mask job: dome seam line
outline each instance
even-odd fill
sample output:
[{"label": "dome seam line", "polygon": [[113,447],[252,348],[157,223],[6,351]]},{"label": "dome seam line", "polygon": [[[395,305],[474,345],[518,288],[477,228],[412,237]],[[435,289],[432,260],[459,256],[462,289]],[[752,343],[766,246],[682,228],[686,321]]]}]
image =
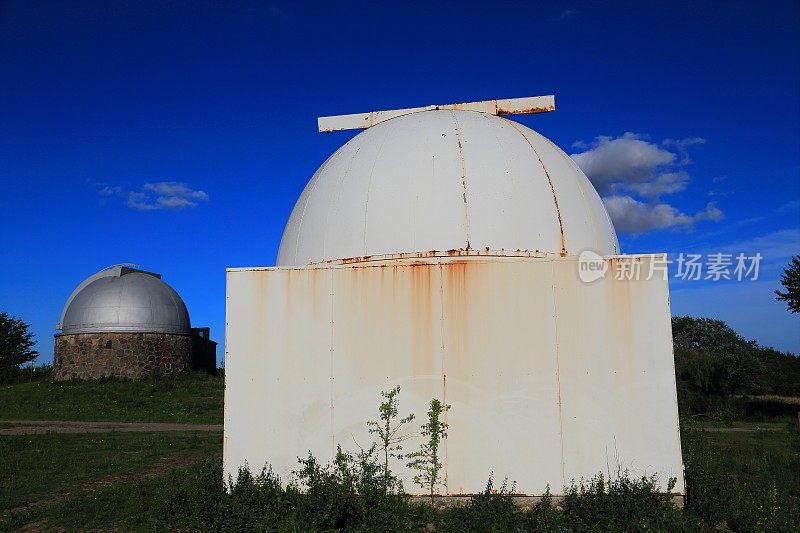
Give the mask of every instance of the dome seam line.
[{"label": "dome seam line", "polygon": [[370,170],[366,199],[364,207],[364,220],[363,243],[362,255],[367,255],[367,227],[369,203],[370,196],[374,175],[374,170],[381,153],[385,144],[386,140],[389,135],[389,129],[386,130],[377,151]]},{"label": "dome seam line", "polygon": [[[618,238],[616,235],[616,229],[611,219],[602,197],[591,181],[579,167],[572,157],[565,153],[573,168],[583,173],[593,190],[603,207],[603,211],[607,225],[611,230],[614,237],[612,244],[614,254],[620,254]],[[553,145],[552,141],[550,141]]]},{"label": "dome seam line", "polygon": [[351,156],[347,163],[347,166],[344,173],[340,178],[337,185],[335,198],[332,194],[326,215],[325,224],[325,228],[323,233],[322,252],[323,260],[327,255],[326,247],[327,249],[328,232],[330,228],[330,224],[329,223],[331,211],[334,211],[338,207],[341,196],[343,185],[350,173],[353,162],[360,152],[361,147],[359,146]]},{"label": "dome seam line", "polygon": [[466,172],[464,153],[461,138],[460,126],[458,120],[454,111],[450,111],[455,127],[455,134],[457,142],[461,169],[461,180],[463,191],[464,214],[466,239],[466,249],[470,249],[470,238],[471,240],[470,230],[469,207],[467,199]]},{"label": "dome seam line", "polygon": [[517,132],[521,135],[528,145],[529,145],[539,161],[544,171],[550,187],[555,207],[559,225],[561,248],[561,255],[565,257],[567,253],[565,240],[563,223],[555,189],[548,170],[537,150],[530,141],[519,128],[517,124],[513,121],[509,121]]},{"label": "dome seam line", "polygon": [[[584,218],[584,227],[588,227],[589,231],[594,237],[594,245],[597,250],[603,248],[601,245],[601,240],[599,236],[599,229],[596,224],[589,224],[588,219]],[[574,166],[574,161],[564,152],[559,149],[551,140],[543,136],[541,136],[546,142],[548,146],[555,149],[556,154],[560,157],[565,160],[569,166],[571,162]],[[578,188],[584,209],[588,212],[591,212],[591,208],[588,201],[583,183],[579,182],[576,183]]]}]

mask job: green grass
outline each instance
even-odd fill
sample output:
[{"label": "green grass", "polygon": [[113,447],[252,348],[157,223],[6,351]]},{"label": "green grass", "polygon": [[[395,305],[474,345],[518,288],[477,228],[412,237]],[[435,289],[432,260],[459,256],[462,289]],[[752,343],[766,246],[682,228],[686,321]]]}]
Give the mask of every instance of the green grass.
[{"label": "green grass", "polygon": [[285,489],[275,476],[240,475],[228,494],[222,487],[222,470],[219,461],[208,461],[156,479],[120,484],[11,514],[0,520],[0,530],[14,530],[24,527],[53,530],[190,531],[365,531],[419,531],[432,530],[444,532],[483,531],[537,531],[555,532],[578,531],[679,531],[684,524],[691,527],[696,521],[685,519],[680,510],[673,507],[669,496],[656,492],[645,480],[624,482],[624,486],[592,483],[570,493],[563,512],[554,508],[549,499],[530,510],[522,510],[514,504],[504,484],[496,494],[491,484],[463,507],[436,510],[424,502],[412,503],[398,494],[383,495],[380,477],[363,477],[364,471],[351,467],[342,478],[327,468],[304,480],[309,483],[305,490]]},{"label": "green grass", "polygon": [[224,378],[201,373],[162,377],[153,377],[137,381],[116,380],[76,381],[57,382],[49,380],[42,380],[0,385],[0,420],[58,420],[136,422],[173,422],[222,424],[223,418]]},{"label": "green grass", "polygon": [[[13,479],[14,486],[0,485],[1,508],[15,507],[33,501],[41,504],[0,517],[0,530],[14,530],[26,524],[34,524],[42,528],[74,530],[98,528],[118,528],[122,530],[164,530],[170,522],[167,510],[185,497],[199,498],[200,506],[213,513],[220,500],[200,487],[209,486],[202,469],[187,464],[205,457],[212,459],[213,480],[219,478],[220,433],[176,434],[113,434],[69,435],[71,434],[0,437],[0,454],[8,461],[0,462],[0,480]],[[708,527],[729,528],[735,531],[793,531],[800,518],[796,514],[800,500],[800,431],[793,429],[748,433],[703,432],[686,428],[684,432],[684,455],[690,492],[687,508],[687,524],[702,517]],[[167,464],[179,466],[178,472],[169,472],[169,467],[159,470],[156,477],[143,479],[140,475],[164,458]],[[237,504],[230,500],[226,505],[240,505],[238,513],[247,513],[247,505],[259,505],[246,498]],[[456,520],[446,513],[439,518],[427,517],[431,520]],[[117,479],[116,483],[106,486],[96,481]]]},{"label": "green grass", "polygon": [[201,432],[193,433],[172,432],[168,433],[101,433],[79,434],[9,435],[0,436],[0,506],[0,512],[42,501],[66,499],[108,483],[122,483],[143,475],[163,475],[173,466],[185,468],[190,464],[204,458],[221,456],[222,436],[221,432]]},{"label": "green grass", "polygon": [[169,477],[165,476],[154,479],[141,480],[103,488],[71,498],[46,504],[37,508],[13,513],[0,520],[0,531],[16,531],[24,526],[37,525],[39,530],[77,531],[98,530],[131,531],[166,531],[166,519],[158,505],[163,496],[164,485]]},{"label": "green grass", "polygon": [[[780,430],[744,432],[707,432],[689,431],[685,439],[688,445],[688,452],[705,450],[712,451],[726,470],[742,478],[757,473],[764,473],[783,478],[790,472],[794,474],[793,492],[795,496],[800,497],[800,432],[795,428],[787,430],[785,424]],[[737,424],[736,427],[761,427],[764,425],[751,425]],[[760,466],[756,469],[751,468],[754,463]]]},{"label": "green grass", "polygon": [[153,502],[157,500],[165,478],[161,477],[107,487],[67,499],[46,504],[35,508],[9,514],[4,518],[0,518],[0,531],[16,531],[24,526],[33,524],[44,530],[75,531],[98,530],[135,531],[155,531],[164,530],[164,518],[153,512]]},{"label": "green grass", "polygon": [[703,428],[716,429],[725,429],[729,428],[738,429],[746,429],[758,431],[761,430],[783,430],[789,428],[797,427],[797,420],[785,419],[778,420],[774,419],[771,421],[762,422],[746,420],[735,420],[728,423],[716,420],[710,420],[698,421],[685,425],[688,430]]},{"label": "green grass", "polygon": [[[89,529],[156,530],[191,525],[170,521],[171,510],[180,512],[187,499],[214,516],[227,516],[251,525],[249,512],[258,513],[258,495],[244,491],[245,496],[222,497],[209,483],[219,483],[222,434],[216,433],[109,433],[0,436],[0,530],[16,530],[29,523],[40,529],[84,530]],[[729,420],[727,424],[713,420],[695,421],[682,427],[688,493],[686,524],[699,524],[701,519],[710,527],[729,528],[735,531],[800,531],[800,435],[794,418],[759,413],[746,419]],[[203,374],[148,378],[137,382],[116,380],[53,382],[46,378],[0,386],[0,429],[7,426],[2,419],[138,422],[222,423],[224,379]],[[487,500],[488,507],[475,506],[466,514],[435,514],[433,510],[403,515],[417,527],[429,520],[440,530],[447,530],[446,524],[466,524],[481,518],[500,501]],[[591,512],[628,513],[624,505],[606,503],[601,497]],[[739,432],[700,431],[704,428],[769,428],[773,431]],[[285,522],[305,530],[302,514]],[[494,518],[519,518],[509,507]],[[279,517],[292,506],[284,501],[275,511]],[[210,466],[193,466],[206,457],[211,460]],[[587,505],[592,497],[580,500]],[[396,511],[382,510],[389,516]]]},{"label": "green grass", "polygon": [[800,531],[800,430],[784,425],[784,429],[776,431],[734,432],[712,432],[686,429],[683,434],[683,447],[687,481],[687,510],[697,515],[710,525],[724,525],[736,531]]}]

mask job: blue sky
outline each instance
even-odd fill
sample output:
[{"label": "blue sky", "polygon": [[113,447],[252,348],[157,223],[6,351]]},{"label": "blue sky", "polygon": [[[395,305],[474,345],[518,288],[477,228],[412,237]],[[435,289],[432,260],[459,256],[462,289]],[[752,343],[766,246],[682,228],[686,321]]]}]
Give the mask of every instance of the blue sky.
[{"label": "blue sky", "polygon": [[742,253],[764,255],[758,282],[671,280],[673,312],[718,317],[762,344],[800,353],[800,320],[772,298],[781,269],[800,248],[800,10],[798,2],[724,2],[672,3],[390,2],[48,2],[7,0],[0,3],[0,218],[3,248],[0,258],[0,308],[32,323],[44,361],[51,359],[53,329],[65,300],[77,282],[105,266],[127,261],[160,273],[185,299],[195,325],[209,325],[216,340],[224,340],[225,267],[274,264],[279,238],[295,200],[316,168],[355,133],[317,134],[316,116],[442,103],[555,93],[557,112],[514,118],[548,137],[576,158],[601,192],[615,220],[624,252]]}]

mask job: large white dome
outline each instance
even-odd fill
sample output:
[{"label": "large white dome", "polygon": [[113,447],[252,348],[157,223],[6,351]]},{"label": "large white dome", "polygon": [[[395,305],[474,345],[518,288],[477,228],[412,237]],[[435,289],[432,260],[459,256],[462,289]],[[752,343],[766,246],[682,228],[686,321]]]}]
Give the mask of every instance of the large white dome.
[{"label": "large white dome", "polygon": [[566,154],[546,138],[521,124],[493,115],[471,111],[431,110],[397,117],[368,128],[339,149],[318,169],[297,201],[284,231],[277,259],[277,266],[299,266],[340,259],[390,254],[467,249],[502,252],[533,251],[575,255],[587,249],[603,254],[620,253],[615,231],[598,194],[584,174]]}]

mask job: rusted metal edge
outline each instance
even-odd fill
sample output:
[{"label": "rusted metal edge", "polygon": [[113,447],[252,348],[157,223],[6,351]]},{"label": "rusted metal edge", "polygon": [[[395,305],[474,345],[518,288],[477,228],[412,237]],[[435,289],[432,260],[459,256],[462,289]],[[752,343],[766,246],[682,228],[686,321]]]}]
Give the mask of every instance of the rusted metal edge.
[{"label": "rusted metal edge", "polygon": [[408,260],[434,258],[443,258],[486,257],[532,257],[543,258],[550,254],[544,252],[523,250],[511,251],[500,251],[484,249],[483,250],[467,249],[453,249],[445,251],[434,251],[378,255],[364,256],[331,260],[315,263],[308,266],[335,265],[345,265],[357,263],[363,263],[384,261],[391,260]]},{"label": "rusted metal edge", "polygon": [[[555,252],[545,252],[522,250],[513,251],[478,249],[453,249],[455,250],[388,254],[346,258],[313,263],[305,266],[279,266],[237,267],[226,268],[226,272],[277,270],[304,270],[308,268],[316,268],[380,262],[392,260],[418,260],[444,258],[501,258],[527,258],[544,259],[549,258],[578,261],[579,255],[571,255],[563,256]],[[667,253],[646,253],[644,254],[627,254],[599,256],[605,260],[638,260],[646,258],[664,259]]]},{"label": "rusted metal edge", "polygon": [[329,132],[356,129],[365,129],[390,119],[413,113],[435,110],[460,110],[473,111],[500,116],[514,114],[536,114],[555,111],[554,95],[539,96],[505,99],[428,106],[342,115],[318,117],[318,132]]}]

